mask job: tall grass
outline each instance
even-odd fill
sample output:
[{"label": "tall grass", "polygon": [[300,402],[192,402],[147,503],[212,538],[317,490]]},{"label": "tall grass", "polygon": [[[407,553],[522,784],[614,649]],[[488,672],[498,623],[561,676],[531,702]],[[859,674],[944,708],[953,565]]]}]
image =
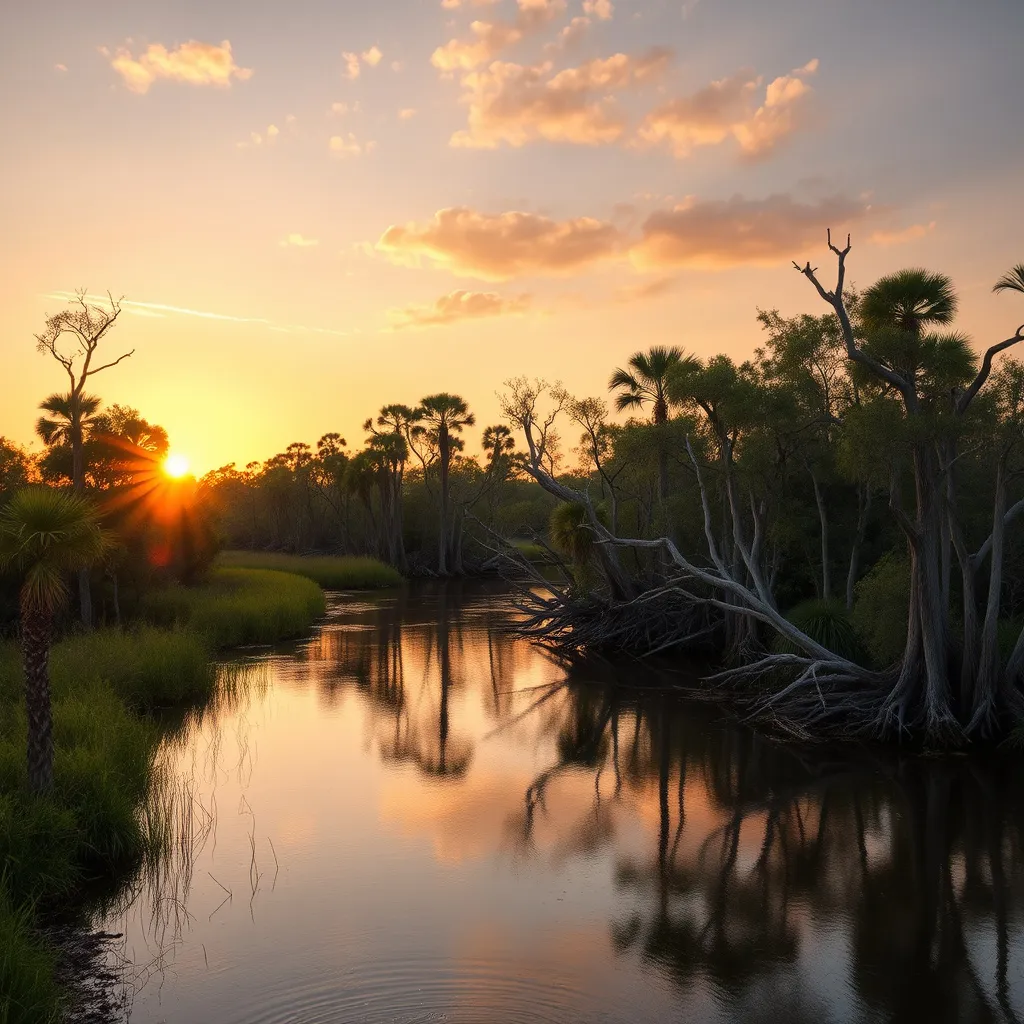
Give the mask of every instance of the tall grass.
[{"label": "tall grass", "polygon": [[283,571],[306,577],[316,582],[325,589],[341,590],[350,589],[360,590],[396,587],[404,583],[401,574],[391,566],[372,558],[357,556],[301,556],[270,552],[236,551],[225,551],[219,556],[218,565],[231,568],[262,569]]},{"label": "tall grass", "polygon": [[174,585],[151,593],[143,600],[143,614],[149,621],[164,626],[185,627],[202,635],[215,648],[272,643],[303,635],[325,611],[325,599],[320,587],[310,579],[289,573],[267,570],[232,568],[218,568],[212,571],[207,582],[197,586]]},{"label": "tall grass", "polygon": [[32,915],[27,907],[14,905],[6,894],[4,882],[0,879],[0,1024],[55,1024],[60,1018],[61,992],[54,979],[54,955],[34,933]]}]

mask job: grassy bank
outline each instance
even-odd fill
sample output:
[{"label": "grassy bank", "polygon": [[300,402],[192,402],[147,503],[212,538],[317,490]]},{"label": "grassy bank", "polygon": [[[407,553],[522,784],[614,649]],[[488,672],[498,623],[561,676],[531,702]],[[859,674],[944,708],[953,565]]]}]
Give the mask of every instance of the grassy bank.
[{"label": "grassy bank", "polygon": [[402,585],[403,579],[396,569],[372,558],[353,556],[301,556],[270,552],[228,551],[219,555],[218,564],[224,567],[235,568],[277,570],[296,574],[315,581],[323,588],[336,590],[353,589],[361,590],[395,587]]},{"label": "grassy bank", "polygon": [[219,567],[213,570],[205,584],[187,587],[176,584],[145,596],[142,607],[146,619],[159,626],[185,628],[204,637],[213,647],[222,648],[275,642],[300,636],[308,631],[317,618],[325,612],[325,598],[320,588],[313,580],[294,574],[270,570]]},{"label": "grassy bank", "polygon": [[43,799],[31,796],[27,790],[25,758],[26,728],[19,652],[13,643],[0,646],[0,1024],[56,1020],[62,994],[53,977],[53,956],[36,935],[37,917],[73,901],[85,884],[130,870],[149,854],[152,837],[139,812],[154,778],[154,762],[160,734],[155,724],[135,711],[209,698],[215,685],[207,642],[195,634],[146,628],[134,632],[100,631],[56,643],[51,658],[55,753],[53,792]]}]

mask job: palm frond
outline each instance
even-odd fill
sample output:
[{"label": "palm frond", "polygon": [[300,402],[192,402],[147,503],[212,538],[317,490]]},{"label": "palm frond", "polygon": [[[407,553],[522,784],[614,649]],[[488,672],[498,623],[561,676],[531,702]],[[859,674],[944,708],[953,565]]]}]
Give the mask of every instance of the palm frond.
[{"label": "palm frond", "polygon": [[1024,293],[1024,264],[1018,264],[1000,278],[993,287],[993,292],[997,292],[1008,290]]}]

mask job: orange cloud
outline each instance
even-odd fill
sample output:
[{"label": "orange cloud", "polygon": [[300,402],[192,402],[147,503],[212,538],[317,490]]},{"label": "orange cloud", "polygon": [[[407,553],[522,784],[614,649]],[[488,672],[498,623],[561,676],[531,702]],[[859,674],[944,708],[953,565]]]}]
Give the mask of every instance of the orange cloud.
[{"label": "orange cloud", "polygon": [[403,108],[398,111],[398,116],[400,120],[409,120],[416,116],[417,110],[414,108]]},{"label": "orange cloud", "polygon": [[121,48],[111,57],[109,51],[100,51],[110,58],[111,67],[121,76],[129,90],[141,94],[146,93],[154,81],[161,78],[202,85],[230,86],[233,79],[246,80],[252,76],[253,70],[235,65],[230,42],[225,39],[219,46],[191,40],[170,51],[161,44],[152,44],[136,59],[127,48]]},{"label": "orange cloud", "polygon": [[898,245],[924,237],[932,233],[936,227],[936,222],[932,221],[927,224],[915,224],[900,230],[877,230],[870,235],[869,241],[878,245],[885,246]]},{"label": "orange cloud", "polygon": [[638,132],[640,140],[650,144],[668,144],[678,158],[688,156],[694,148],[719,144],[732,137],[737,142],[743,155],[752,159],[767,156],[783,141],[806,125],[811,90],[805,79],[817,70],[819,62],[815,59],[804,66],[768,83],[762,104],[754,106],[763,78],[743,72],[715,82],[689,96],[675,99],[663,104],[646,116]]},{"label": "orange cloud", "polygon": [[586,14],[592,15],[600,20],[609,20],[613,17],[614,6],[611,0],[583,0],[583,9]]},{"label": "orange cloud", "polygon": [[283,247],[297,247],[301,248],[318,246],[319,242],[318,239],[308,238],[299,233],[290,233],[278,243]]},{"label": "orange cloud", "polygon": [[524,294],[506,298],[496,293],[457,290],[440,297],[432,304],[422,305],[410,305],[400,309],[390,311],[389,315],[395,329],[422,328],[449,324],[468,319],[476,319],[507,315],[521,315],[527,311],[532,301],[532,296]]},{"label": "orange cloud", "polygon": [[615,258],[622,252],[623,238],[615,225],[590,218],[579,218],[559,222],[536,214],[515,211],[498,214],[486,214],[464,207],[442,209],[427,223],[390,226],[383,234],[375,247],[397,264],[416,266],[424,261],[460,276],[499,281],[516,277],[565,275]]},{"label": "orange cloud", "polygon": [[452,135],[451,145],[470,148],[495,148],[502,142],[518,147],[537,139],[595,145],[611,143],[621,138],[627,125],[613,98],[616,91],[657,77],[667,68],[672,52],[660,47],[636,56],[619,53],[603,59],[596,59],[551,75],[551,63],[534,66],[495,62],[488,69],[464,74],[462,81],[465,92],[461,100],[469,107],[468,128]]},{"label": "orange cloud", "polygon": [[470,26],[471,37],[467,39],[451,39],[443,46],[437,48],[431,56],[433,66],[446,73],[471,70],[490,61],[503,50],[538,32],[565,11],[565,0],[518,0],[518,13],[514,22],[498,21],[473,21]]},{"label": "orange cloud", "polygon": [[376,148],[376,144],[373,140],[362,144],[350,131],[347,135],[338,135],[330,137],[328,147],[331,154],[340,157],[357,156],[371,152]]},{"label": "orange cloud", "polygon": [[671,210],[654,212],[643,224],[641,240],[632,247],[630,255],[635,266],[644,269],[688,266],[713,269],[744,264],[775,264],[793,259],[809,246],[821,243],[827,228],[842,228],[866,218],[871,211],[870,207],[840,196],[809,204],[797,203],[789,195],[779,194],[759,200],[749,200],[739,196],[726,200],[698,201],[691,199]]},{"label": "orange cloud", "polygon": [[452,10],[467,6],[478,7],[489,6],[499,2],[499,0],[442,0],[441,5],[443,9]]}]

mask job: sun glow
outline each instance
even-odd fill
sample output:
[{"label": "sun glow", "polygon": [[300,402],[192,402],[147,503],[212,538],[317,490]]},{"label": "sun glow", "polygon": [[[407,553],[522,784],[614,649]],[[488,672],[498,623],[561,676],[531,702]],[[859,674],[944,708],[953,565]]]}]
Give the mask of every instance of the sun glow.
[{"label": "sun glow", "polygon": [[176,453],[172,453],[164,460],[163,469],[166,475],[175,479],[179,479],[187,475],[190,469],[190,464],[187,457]]}]

